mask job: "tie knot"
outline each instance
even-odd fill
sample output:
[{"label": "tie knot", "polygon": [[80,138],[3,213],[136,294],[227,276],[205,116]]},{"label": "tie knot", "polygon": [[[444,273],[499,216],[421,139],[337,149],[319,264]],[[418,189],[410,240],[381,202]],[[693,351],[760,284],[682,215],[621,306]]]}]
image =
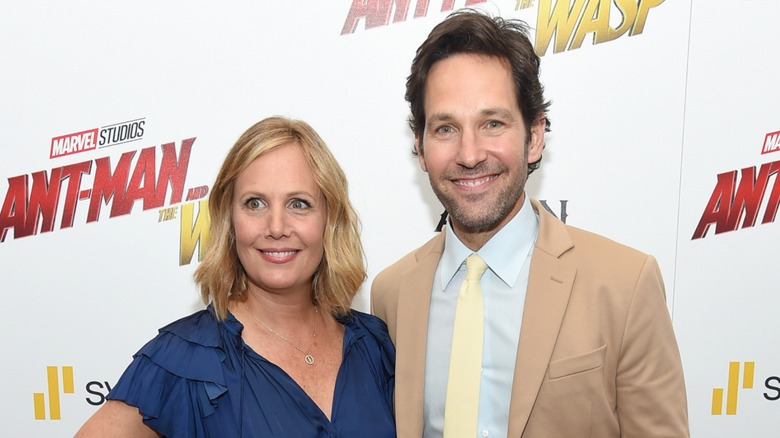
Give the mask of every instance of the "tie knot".
[{"label": "tie knot", "polygon": [[487,264],[476,254],[471,254],[466,260],[467,269],[466,276],[466,281],[479,281],[487,268]]}]

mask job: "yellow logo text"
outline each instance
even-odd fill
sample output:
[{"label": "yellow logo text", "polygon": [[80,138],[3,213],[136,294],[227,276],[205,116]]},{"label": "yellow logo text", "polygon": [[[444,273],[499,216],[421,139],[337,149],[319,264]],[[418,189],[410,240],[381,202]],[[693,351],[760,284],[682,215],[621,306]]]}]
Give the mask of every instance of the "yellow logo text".
[{"label": "yellow logo text", "polygon": [[[554,34],[555,38],[553,53],[580,48],[586,36],[593,33],[593,43],[596,44],[614,40],[628,32],[630,36],[642,34],[650,9],[662,4],[664,0],[573,0],[573,4],[568,0],[539,0],[535,49],[538,55],[542,56],[546,53]],[[610,23],[610,15],[616,13],[613,4],[622,17],[619,24],[613,28]]]}]

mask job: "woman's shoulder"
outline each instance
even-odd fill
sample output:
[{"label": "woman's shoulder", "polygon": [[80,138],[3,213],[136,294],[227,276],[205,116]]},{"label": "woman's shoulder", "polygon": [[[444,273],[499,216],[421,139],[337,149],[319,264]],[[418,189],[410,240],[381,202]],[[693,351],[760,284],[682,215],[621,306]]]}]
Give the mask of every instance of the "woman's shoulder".
[{"label": "woman's shoulder", "polygon": [[220,328],[220,323],[217,319],[212,307],[210,307],[179,319],[159,329],[159,333],[158,337],[165,334],[170,334],[183,341],[190,342],[210,347],[218,347],[221,341]]},{"label": "woman's shoulder", "polygon": [[366,330],[376,337],[387,337],[389,340],[389,336],[386,323],[379,318],[371,314],[352,309],[348,315],[343,319],[346,321]]},{"label": "woman's shoulder", "polygon": [[361,341],[368,354],[373,360],[382,364],[383,373],[387,376],[394,374],[395,352],[395,348],[389,335],[385,322],[373,315],[352,309],[349,314],[339,320],[352,331],[356,339]]},{"label": "woman's shoulder", "polygon": [[216,399],[226,393],[228,388],[223,367],[226,356],[225,339],[222,335],[224,324],[216,319],[211,309],[206,309],[175,321],[161,328],[158,334],[136,353],[133,360],[107,397],[139,408],[145,423],[162,434],[170,436],[196,436],[195,429],[202,423],[196,418],[210,416],[216,409]]},{"label": "woman's shoulder", "polygon": [[194,313],[171,323],[161,328],[157,336],[151,340],[136,353],[135,357],[144,357],[154,364],[177,376],[192,380],[209,381],[222,384],[222,363],[225,359],[224,336],[224,322],[217,319],[212,309],[208,308]]}]

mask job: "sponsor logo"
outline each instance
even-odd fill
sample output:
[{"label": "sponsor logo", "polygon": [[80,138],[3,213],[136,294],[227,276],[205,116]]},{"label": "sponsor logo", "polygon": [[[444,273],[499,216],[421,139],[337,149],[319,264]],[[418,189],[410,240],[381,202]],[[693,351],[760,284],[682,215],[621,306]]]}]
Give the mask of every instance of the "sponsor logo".
[{"label": "sponsor logo", "polygon": [[553,215],[558,218],[565,224],[568,216],[567,210],[568,200],[559,200],[560,207],[559,212],[556,213],[548,204],[548,200],[538,200],[543,207],[543,208]]},{"label": "sponsor logo", "polygon": [[144,132],[145,118],[136,119],[70,134],[63,135],[52,138],[50,148],[50,159],[57,158],[74,154],[94,150],[99,147],[107,147],[137,141],[143,138]]},{"label": "sponsor logo", "polygon": [[[726,388],[720,387],[715,387],[712,391],[712,398],[711,415],[737,415],[740,390],[750,390],[754,388],[756,362],[729,362],[727,384]],[[767,390],[762,394],[764,399],[768,401],[776,401],[780,400],[780,376],[769,376],[764,381],[764,388]]]},{"label": "sponsor logo", "polygon": [[[780,201],[780,160],[763,163],[760,167],[753,166],[721,173],[717,175],[716,185],[714,189],[691,239],[695,240],[705,237],[712,224],[716,225],[714,235],[755,226],[759,218],[762,206],[764,207],[760,220],[762,225],[772,223],[776,220]],[[777,151],[780,131],[766,134],[761,154]]]},{"label": "sponsor logo", "polygon": [[[33,394],[34,416],[35,420],[46,420],[46,396],[48,393],[49,420],[61,420],[60,391],[64,394],[74,394],[73,366],[64,366],[60,367],[54,366],[47,366],[47,393],[37,392]],[[61,368],[62,384],[60,387],[60,369]]]},{"label": "sponsor logo", "polygon": [[[660,5],[665,0],[538,0],[535,42],[535,51],[540,56],[545,56],[552,42],[554,54],[580,48],[587,37],[591,36],[593,45],[612,41],[624,35],[635,36],[643,33],[651,9]],[[353,0],[340,34],[354,34],[362,20],[365,30],[390,25],[392,16],[392,23],[406,22],[412,0]],[[417,0],[414,9],[413,18],[427,17],[430,0]],[[514,4],[515,10],[527,10],[534,6],[535,0],[515,0]],[[440,12],[450,12],[454,10],[456,1],[452,0],[442,0]],[[486,0],[468,0],[458,5],[467,7],[482,3]]]},{"label": "sponsor logo", "polygon": [[[74,375],[73,366],[46,366],[47,384],[47,393],[39,392],[33,393],[33,411],[35,420],[46,420],[47,405],[46,400],[48,394],[48,420],[62,420],[62,415],[60,401],[61,394],[75,394]],[[91,406],[97,406],[101,405],[106,401],[106,397],[112,388],[108,381],[88,381],[84,387],[84,391],[89,394],[84,400]],[[61,383],[60,376],[62,377]]]},{"label": "sponsor logo", "polygon": [[[740,374],[741,362],[730,362],[728,375],[726,405],[726,415],[736,415],[737,409],[738,396],[740,385]],[[753,389],[755,365],[755,362],[744,362],[741,384],[742,389]],[[723,410],[724,402],[723,398],[724,394],[724,388],[721,387],[717,388],[713,388],[712,399],[712,415],[723,415]]]}]

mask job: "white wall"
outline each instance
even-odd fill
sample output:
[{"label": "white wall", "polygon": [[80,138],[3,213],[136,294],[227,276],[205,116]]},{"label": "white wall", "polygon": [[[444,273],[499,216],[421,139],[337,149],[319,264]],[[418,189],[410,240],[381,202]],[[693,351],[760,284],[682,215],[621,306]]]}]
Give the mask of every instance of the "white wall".
[{"label": "white wall", "polygon": [[[0,366],[7,436],[71,436],[128,364],[132,354],[164,324],[203,307],[190,277],[198,261],[179,266],[183,212],[197,201],[186,201],[188,189],[211,185],[224,154],[244,129],[268,115],[279,114],[307,120],[325,139],[347,172],[353,201],[361,216],[370,277],[354,306],[366,311],[368,286],[377,272],[430,237],[442,210],[410,152],[404,85],[415,50],[435,24],[446,18],[448,2],[460,9],[467,1],[430,1],[424,17],[412,18],[420,0],[396,1],[387,25],[380,14],[358,19],[352,32],[342,33],[354,2],[287,0],[216,4],[204,2],[32,2],[5,5],[0,21],[0,145],[4,146],[0,169],[0,290],[7,310],[0,331],[5,351]],[[555,37],[567,40],[562,22],[551,34],[549,12],[569,5],[566,0],[493,0],[473,5],[507,17],[521,18],[552,40],[542,59],[542,77],[551,106],[552,127],[541,170],[532,175],[528,191],[560,213],[561,200],[566,202],[567,221],[656,255],[661,265],[686,372],[692,433],[698,437],[771,436],[780,416],[780,371],[780,354],[772,336],[780,332],[777,315],[779,225],[774,218],[762,224],[766,208],[776,208],[780,193],[779,162],[766,179],[765,195],[749,197],[759,210],[755,226],[742,228],[743,214],[735,231],[717,233],[714,223],[702,238],[692,239],[721,174],[780,160],[780,153],[762,153],[766,134],[780,130],[777,46],[780,41],[773,17],[780,17],[780,3],[766,0],[688,0],[644,2],[647,14],[636,14],[622,2],[572,1],[574,10],[584,5],[590,17],[602,2],[601,23],[573,17],[585,37],[581,47],[554,51]],[[136,151],[128,165],[131,176],[144,149],[154,148],[159,172],[162,144],[174,142],[178,153],[184,140],[194,137],[181,202],[172,202],[170,186],[163,205],[144,210],[143,201],[136,202],[129,214],[110,217],[119,195],[100,207],[99,219],[88,222],[91,192],[99,167],[117,168],[123,153]],[[145,121],[141,140],[50,159],[52,138],[138,119]],[[24,235],[25,174],[31,191],[46,191],[39,179],[87,162],[78,191],[85,199],[68,198],[67,189],[78,174],[62,181],[62,188],[44,205],[56,206],[52,231],[46,232],[45,215]],[[753,388],[732,389],[738,396],[736,415],[712,415],[712,388],[727,387],[729,362],[754,362]],[[632,30],[609,41],[592,43],[638,16]],[[73,393],[63,393],[62,366],[73,367]],[[45,419],[35,420],[34,392],[45,400]],[[59,385],[49,389],[46,367],[58,367]],[[59,397],[61,420],[51,419],[51,397]],[[728,210],[730,188],[719,208],[710,208],[711,218]],[[61,228],[68,207],[75,205],[71,227]],[[409,5],[405,18],[392,19],[405,2]],[[176,219],[159,221],[166,208]]]}]

